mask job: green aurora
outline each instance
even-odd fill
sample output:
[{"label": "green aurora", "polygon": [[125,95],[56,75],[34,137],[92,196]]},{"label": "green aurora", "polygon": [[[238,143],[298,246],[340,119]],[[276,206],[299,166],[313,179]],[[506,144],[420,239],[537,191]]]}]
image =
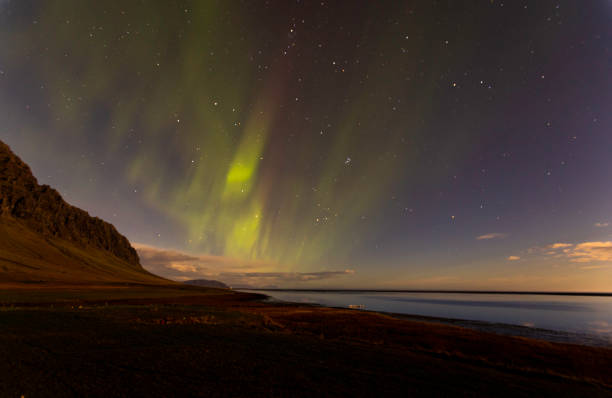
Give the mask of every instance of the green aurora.
[{"label": "green aurora", "polygon": [[[96,140],[109,159],[125,145],[130,136],[139,137],[124,165],[127,182],[139,187],[148,205],[168,216],[186,230],[185,247],[192,250],[248,259],[258,259],[284,264],[313,264],[333,251],[335,258],[342,258],[360,241],[358,231],[375,204],[392,194],[389,181],[410,172],[409,164],[397,157],[396,149],[406,140],[406,130],[395,131],[389,127],[395,114],[387,111],[373,119],[370,114],[372,92],[392,90],[393,81],[381,83],[386,71],[368,66],[366,59],[332,61],[328,49],[308,48],[301,50],[302,41],[296,31],[304,29],[300,21],[289,21],[284,27],[252,34],[262,21],[242,6],[228,2],[197,2],[183,6],[163,2],[89,3],[77,1],[51,3],[39,13],[35,26],[23,26],[21,42],[36,42],[36,48],[48,54],[35,69],[44,82],[53,130],[62,132],[60,139],[73,142],[88,141],[82,130],[94,125]],[[426,102],[420,95],[401,118],[419,117]],[[323,65],[309,70],[297,64],[315,55]],[[30,48],[16,46],[9,49],[25,53],[10,55],[13,60],[25,60]],[[324,89],[319,95],[309,83],[320,77],[320,68],[332,72],[315,84]],[[358,36],[372,35],[365,21],[350,34]],[[325,42],[325,47],[343,46],[346,38],[338,37],[336,42]],[[45,40],[45,32],[54,31],[54,40]],[[65,62],[57,62],[57,54],[64,54]],[[390,70],[400,67],[387,59]],[[337,104],[339,96],[345,98],[341,107]],[[385,51],[383,44],[374,48]]]},{"label": "green aurora", "polygon": [[[67,199],[114,223],[134,242],[192,253],[256,262],[266,271],[303,272],[352,268],[365,278],[400,277],[437,278],[441,275],[504,276],[512,270],[528,270],[529,264],[502,264],[508,256],[522,258],[521,251],[559,241],[605,240],[592,223],[606,221],[610,209],[596,198],[606,197],[603,169],[595,170],[582,156],[597,156],[610,142],[567,140],[581,133],[604,128],[606,75],[597,66],[601,42],[594,42],[592,53],[573,55],[580,63],[562,63],[569,73],[593,78],[575,86],[562,69],[549,68],[567,56],[563,41],[584,19],[577,6],[537,3],[528,9],[486,1],[470,10],[453,2],[378,2],[243,1],[66,1],[0,2],[0,102],[1,136],[22,153],[42,181],[58,188]],[[585,105],[571,115],[561,98],[573,98]],[[486,234],[496,237],[488,247],[474,237]],[[600,32],[603,25],[593,21],[589,29]],[[554,23],[567,14],[564,27]]]}]

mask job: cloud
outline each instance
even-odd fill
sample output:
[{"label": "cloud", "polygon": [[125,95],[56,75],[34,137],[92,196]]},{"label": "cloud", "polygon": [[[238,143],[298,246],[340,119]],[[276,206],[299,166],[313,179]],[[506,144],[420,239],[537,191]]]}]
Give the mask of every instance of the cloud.
[{"label": "cloud", "polygon": [[596,227],[600,228],[604,228],[609,226],[609,223],[607,222],[597,222],[593,225]]},{"label": "cloud", "polygon": [[[554,243],[545,247],[531,248],[528,253],[534,255],[538,255],[560,259],[565,259],[570,262],[577,263],[606,262],[612,261],[612,241],[590,241],[579,243]],[[598,266],[585,266],[580,269],[587,269],[606,268]]]},{"label": "cloud", "polygon": [[219,280],[231,286],[262,287],[269,287],[281,285],[291,285],[325,280],[353,275],[355,271],[350,269],[312,272],[286,272],[276,271],[282,266],[274,263],[249,260],[242,260],[221,256],[204,255],[196,256],[183,253],[175,250],[163,249],[141,244],[133,244],[139,255],[144,268],[153,273],[171,279],[181,281],[202,278]]},{"label": "cloud", "polygon": [[198,257],[187,255],[176,251],[170,250],[162,250],[148,246],[143,245],[139,244],[132,244],[138,252],[141,262],[145,262],[149,264],[165,264],[171,262],[193,261],[198,259]]},{"label": "cloud", "polygon": [[347,269],[342,271],[299,272],[261,272],[239,273],[235,272],[225,273],[221,273],[217,276],[224,281],[231,281],[228,283],[237,286],[248,286],[250,287],[257,286],[261,287],[282,285],[325,280],[355,274],[354,270]]},{"label": "cloud", "polygon": [[521,257],[512,255],[508,257],[507,256],[507,260],[512,261],[516,261],[521,259],[519,258]]},{"label": "cloud", "polygon": [[573,246],[573,244],[567,243],[555,243],[548,246],[548,248],[552,249],[556,249],[569,247]]},{"label": "cloud", "polygon": [[570,250],[565,254],[572,259],[569,261],[578,262],[605,261],[612,261],[612,241],[600,242],[594,241],[596,242],[586,242],[578,244],[571,250]]},{"label": "cloud", "polygon": [[327,279],[332,277],[350,274],[354,274],[356,271],[347,269],[343,271],[326,271],[306,273],[300,272],[259,272],[245,273],[239,274],[246,277],[265,278],[280,278],[294,280],[294,279],[307,280],[316,280]]},{"label": "cloud", "polygon": [[592,265],[588,266],[582,266],[579,268],[585,270],[596,269],[609,268],[609,266],[605,265]]},{"label": "cloud", "polygon": [[199,270],[195,266],[186,264],[179,264],[169,263],[168,267],[183,273],[188,272],[196,273]]},{"label": "cloud", "polygon": [[483,240],[498,239],[502,239],[508,236],[504,233],[489,233],[487,234],[481,235],[476,237],[476,240]]}]

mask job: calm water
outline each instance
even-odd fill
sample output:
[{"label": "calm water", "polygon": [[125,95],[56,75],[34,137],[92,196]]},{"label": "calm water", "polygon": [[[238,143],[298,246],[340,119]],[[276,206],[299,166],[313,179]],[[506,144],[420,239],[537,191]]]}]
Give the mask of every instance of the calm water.
[{"label": "calm water", "polygon": [[[447,318],[498,324],[516,325],[526,327],[533,331],[544,329],[559,332],[568,337],[560,340],[570,341],[587,342],[591,336],[597,344],[612,344],[612,297],[586,296],[533,295],[499,294],[382,292],[311,292],[289,291],[257,291],[282,301],[320,304],[325,306],[344,307],[351,305],[365,305],[366,310],[380,311],[440,318]],[[526,334],[517,332],[526,328],[505,328],[515,330],[508,334]]]}]

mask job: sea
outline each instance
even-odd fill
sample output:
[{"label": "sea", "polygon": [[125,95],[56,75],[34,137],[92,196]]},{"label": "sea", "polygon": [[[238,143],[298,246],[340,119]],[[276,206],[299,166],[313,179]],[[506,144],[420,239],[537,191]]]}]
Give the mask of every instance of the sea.
[{"label": "sea", "polygon": [[263,290],[247,290],[269,296],[269,300],[317,305],[392,313],[404,318],[457,325],[495,333],[536,338],[557,342],[564,342],[598,346],[612,346],[612,295],[548,294],[457,292],[371,291],[343,291]]}]

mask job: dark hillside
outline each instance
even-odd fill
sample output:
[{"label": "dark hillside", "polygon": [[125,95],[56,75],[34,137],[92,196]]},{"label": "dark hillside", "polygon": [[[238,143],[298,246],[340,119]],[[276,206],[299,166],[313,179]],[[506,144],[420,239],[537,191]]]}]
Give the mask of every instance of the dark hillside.
[{"label": "dark hillside", "polygon": [[46,185],[39,185],[28,166],[12,152],[7,145],[0,141],[0,281],[5,282],[104,282],[120,281],[161,283],[166,281],[147,272],[141,267],[137,253],[128,240],[116,230],[114,226],[65,202],[57,191]]}]

